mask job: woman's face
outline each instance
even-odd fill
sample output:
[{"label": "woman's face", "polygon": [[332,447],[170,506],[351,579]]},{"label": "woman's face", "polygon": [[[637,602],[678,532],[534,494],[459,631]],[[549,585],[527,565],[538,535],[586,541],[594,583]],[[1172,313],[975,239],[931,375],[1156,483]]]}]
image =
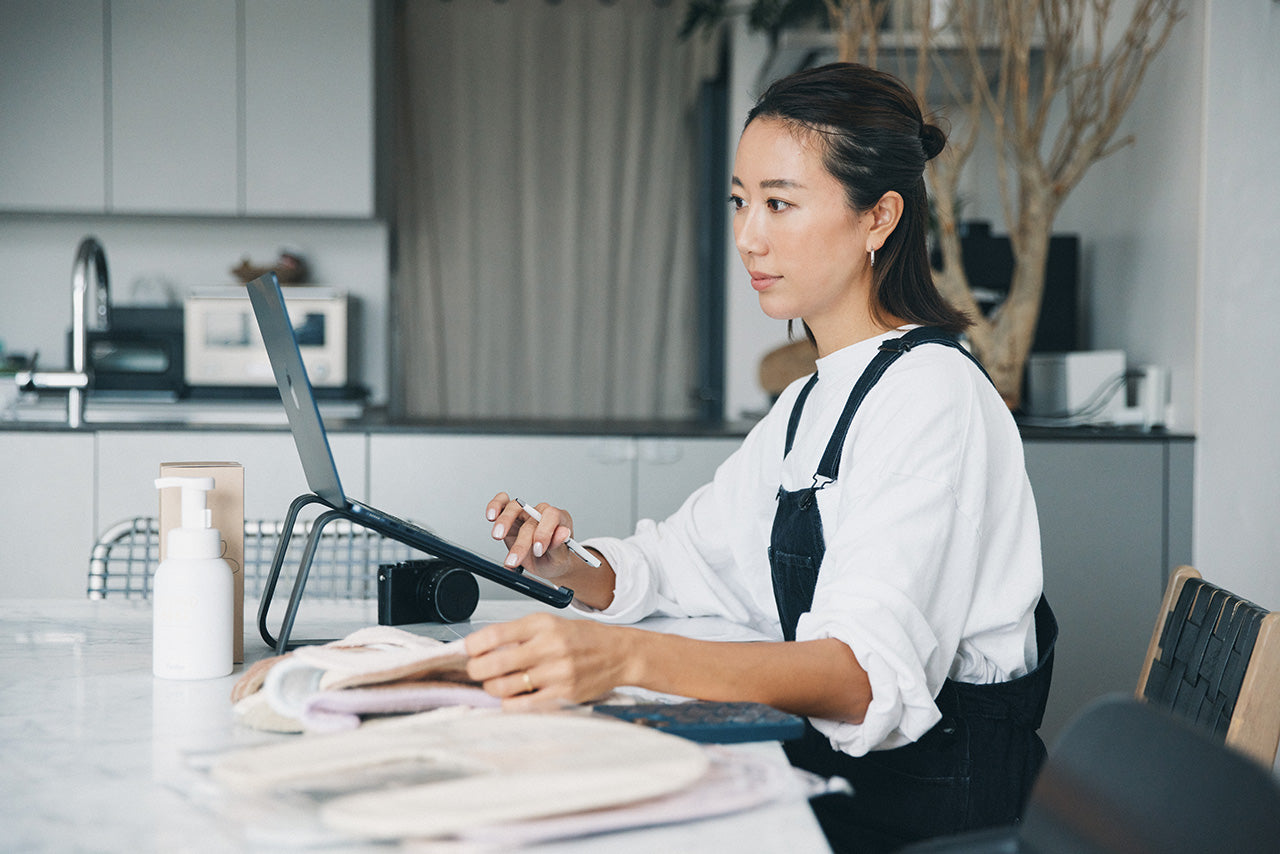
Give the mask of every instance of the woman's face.
[{"label": "woman's face", "polygon": [[822,353],[846,345],[849,332],[862,331],[870,320],[868,301],[870,278],[868,234],[874,219],[871,213],[857,214],[848,205],[843,186],[824,168],[816,142],[776,119],[756,119],[746,127],[739,142],[732,181],[733,222],[736,245],[765,313],[775,319],[802,318],[813,332]]}]

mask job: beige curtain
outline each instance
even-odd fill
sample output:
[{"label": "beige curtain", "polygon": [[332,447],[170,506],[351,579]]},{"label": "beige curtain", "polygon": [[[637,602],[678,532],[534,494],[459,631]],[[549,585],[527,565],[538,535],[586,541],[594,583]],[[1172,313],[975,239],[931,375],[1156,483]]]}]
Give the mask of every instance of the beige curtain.
[{"label": "beige curtain", "polygon": [[682,418],[693,413],[695,258],[695,107],[699,83],[712,69],[714,50],[705,39],[677,36],[684,4],[656,4],[651,0],[505,0],[410,0],[401,7],[402,67],[399,146],[396,170],[398,263],[393,286],[393,406],[410,417],[549,418]]}]

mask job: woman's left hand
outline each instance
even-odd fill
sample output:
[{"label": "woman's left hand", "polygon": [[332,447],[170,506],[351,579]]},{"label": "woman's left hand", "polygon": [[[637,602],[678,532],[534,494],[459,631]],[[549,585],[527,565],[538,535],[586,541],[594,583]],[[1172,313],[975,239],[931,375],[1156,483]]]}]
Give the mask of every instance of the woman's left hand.
[{"label": "woman's left hand", "polygon": [[627,668],[629,663],[628,637],[634,634],[621,627],[604,625],[587,620],[569,619],[539,612],[510,622],[489,625],[467,636],[465,642],[470,658],[467,667],[468,676],[482,683],[485,691],[503,700],[503,709],[509,711],[526,711],[582,703],[602,697],[619,685],[628,684]]}]

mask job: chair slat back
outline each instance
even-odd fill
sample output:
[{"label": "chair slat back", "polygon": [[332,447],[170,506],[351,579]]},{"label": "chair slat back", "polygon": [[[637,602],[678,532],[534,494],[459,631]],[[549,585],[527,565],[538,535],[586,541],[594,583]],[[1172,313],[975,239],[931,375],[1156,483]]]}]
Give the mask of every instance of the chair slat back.
[{"label": "chair slat back", "polygon": [[[422,556],[416,550],[349,521],[339,519],[324,529],[309,573],[307,591],[309,596],[336,599],[376,599],[378,566]],[[87,582],[87,596],[91,599],[117,598],[150,599],[152,577],[159,563],[159,527],[154,517],[137,517],[119,522],[105,530],[91,551]],[[281,520],[245,520],[244,545],[244,584],[246,597],[260,596],[283,529]],[[299,522],[284,562],[281,583],[291,584],[292,574],[297,571],[310,522]]]},{"label": "chair slat back", "polygon": [[1274,761],[1280,737],[1280,664],[1276,659],[1280,645],[1280,629],[1272,628],[1280,616],[1204,580],[1192,567],[1181,567],[1171,578],[1137,687],[1137,698],[1161,707],[1269,766]]},{"label": "chair slat back", "polygon": [[1203,728],[1224,741],[1232,718],[1249,661],[1266,611],[1201,579],[1189,579],[1183,586],[1172,610],[1166,615],[1158,655],[1153,661],[1143,693],[1144,698]]}]

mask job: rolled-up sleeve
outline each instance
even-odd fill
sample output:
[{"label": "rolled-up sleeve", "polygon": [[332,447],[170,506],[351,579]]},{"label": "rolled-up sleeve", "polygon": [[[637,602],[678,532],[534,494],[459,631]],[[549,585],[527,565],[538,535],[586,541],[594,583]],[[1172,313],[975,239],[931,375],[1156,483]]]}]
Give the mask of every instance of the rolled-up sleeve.
[{"label": "rolled-up sleeve", "polygon": [[815,719],[815,724],[839,749],[856,756],[871,749],[898,746],[923,736],[941,717],[933,701],[947,674],[965,622],[976,560],[976,538],[969,522],[958,514],[951,491],[942,485],[900,476],[877,482],[875,500],[862,502],[834,534],[828,545],[811,611],[800,618],[796,639],[837,638],[849,646],[868,675],[873,699],[859,725]]}]

